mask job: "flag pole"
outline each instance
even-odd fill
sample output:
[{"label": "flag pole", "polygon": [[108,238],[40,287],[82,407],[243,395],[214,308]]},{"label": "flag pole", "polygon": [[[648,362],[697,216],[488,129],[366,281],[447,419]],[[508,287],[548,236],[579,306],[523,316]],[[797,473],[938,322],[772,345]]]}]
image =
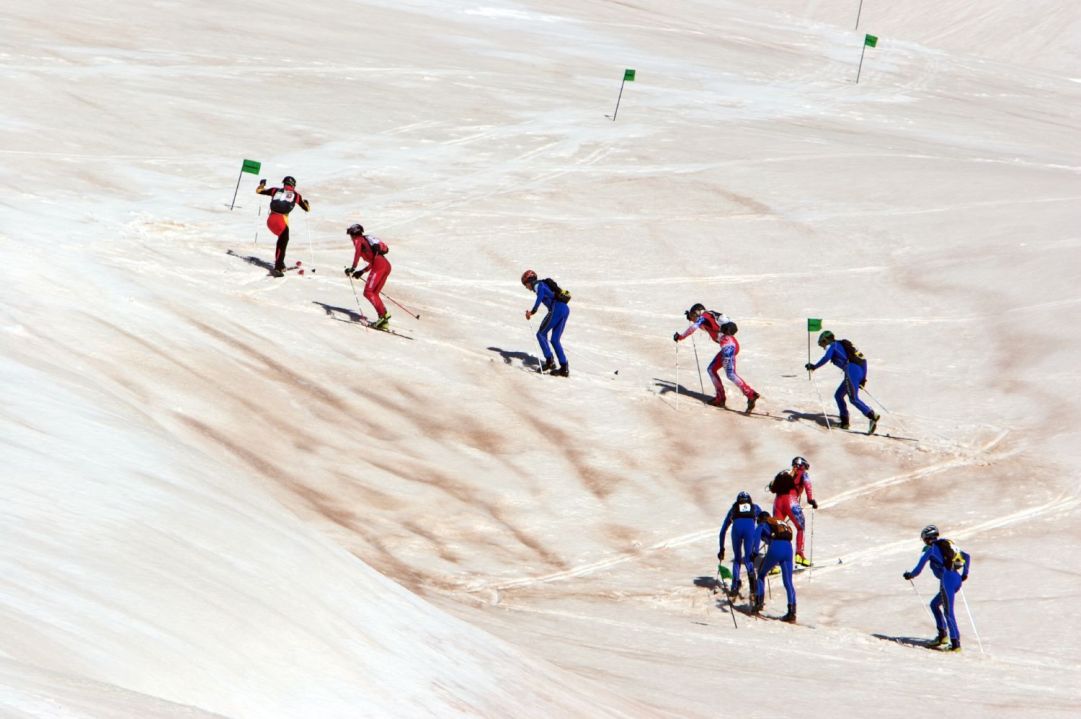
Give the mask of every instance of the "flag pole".
[{"label": "flag pole", "polygon": [[858,30],[859,24],[862,8],[863,0],[860,0],[859,5],[856,21],[855,28],[853,29]]},{"label": "flag pole", "polygon": [[611,119],[615,122],[619,107],[623,90],[626,82],[626,77],[624,76],[617,99],[617,103]]},{"label": "flag pole", "polygon": [[234,194],[233,200],[231,202],[230,207],[230,211],[232,211],[234,206],[236,197],[238,192],[240,182],[242,178],[244,171],[242,165],[242,169],[238,175],[238,179]]},{"label": "flag pole", "polygon": [[865,41],[862,47],[860,60],[856,80],[856,84],[858,84],[863,62],[866,49],[867,46]]},{"label": "flag pole", "polygon": [[[807,363],[810,364],[811,360],[811,332],[808,328],[807,337]],[[812,371],[808,369],[808,376],[809,382],[812,378]]]}]

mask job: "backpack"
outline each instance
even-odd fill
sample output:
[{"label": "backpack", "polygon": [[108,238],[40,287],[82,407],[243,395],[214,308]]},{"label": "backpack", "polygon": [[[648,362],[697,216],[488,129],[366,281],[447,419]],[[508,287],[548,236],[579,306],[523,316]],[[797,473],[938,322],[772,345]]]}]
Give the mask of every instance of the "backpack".
[{"label": "backpack", "polygon": [[790,493],[795,487],[794,478],[786,471],[780,471],[769,484],[768,489],[771,492],[778,495],[785,495]]},{"label": "backpack", "polygon": [[722,327],[725,323],[730,322],[730,318],[727,317],[724,313],[711,310],[706,310],[706,313],[712,316],[718,327]]},{"label": "backpack", "polygon": [[842,339],[840,342],[850,362],[859,366],[866,368],[866,359],[862,352],[856,348],[852,342],[846,339]]},{"label": "backpack", "polygon": [[554,293],[556,301],[568,304],[571,299],[571,293],[560,288],[556,281],[550,278],[546,278],[541,281],[548,286],[550,290]]},{"label": "backpack", "polygon": [[775,540],[784,540],[791,541],[793,537],[792,529],[788,523],[780,521],[771,518],[768,520],[771,530],[771,538]]},{"label": "backpack", "polygon": [[389,247],[379,238],[374,236],[366,235],[365,238],[369,243],[374,255],[386,255],[389,251]]},{"label": "backpack", "polygon": [[947,539],[939,539],[934,543],[939,549],[942,555],[944,562],[944,568],[961,573],[965,570],[965,561],[960,547],[951,540]]}]

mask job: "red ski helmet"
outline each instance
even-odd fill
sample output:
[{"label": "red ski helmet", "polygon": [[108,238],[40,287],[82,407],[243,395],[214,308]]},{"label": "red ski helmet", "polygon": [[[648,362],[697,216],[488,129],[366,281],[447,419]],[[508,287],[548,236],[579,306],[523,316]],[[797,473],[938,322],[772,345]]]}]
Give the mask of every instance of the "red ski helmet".
[{"label": "red ski helmet", "polygon": [[533,284],[537,281],[537,276],[536,272],[528,268],[523,274],[521,278],[521,283],[526,287],[532,289]]}]

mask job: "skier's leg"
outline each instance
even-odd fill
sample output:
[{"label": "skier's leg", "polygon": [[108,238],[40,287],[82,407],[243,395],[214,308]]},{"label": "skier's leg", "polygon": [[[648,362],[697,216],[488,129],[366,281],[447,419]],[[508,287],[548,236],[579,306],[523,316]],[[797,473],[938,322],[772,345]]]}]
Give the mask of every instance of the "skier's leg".
[{"label": "skier's leg", "polygon": [[372,267],[369,271],[363,294],[368,301],[373,305],[378,317],[383,317],[386,313],[386,308],[380,296],[379,292],[385,281],[389,270],[389,264],[380,265],[373,262]]},{"label": "skier's leg", "polygon": [[776,494],[773,507],[773,516],[775,519],[782,520],[786,519],[790,515],[791,495],[787,494]]},{"label": "skier's leg", "polygon": [[850,365],[846,373],[846,377],[847,395],[852,404],[864,415],[869,418],[874,416],[873,410],[864,402],[859,397],[859,386],[864,376],[863,368],[856,365]]},{"label": "skier's leg", "polygon": [[730,535],[733,551],[732,571],[733,575],[733,592],[737,591],[740,584],[740,578],[745,555],[744,550],[744,543],[742,533],[738,531],[734,524],[730,531]]},{"label": "skier's leg", "polygon": [[542,321],[536,335],[539,344],[546,361],[551,362],[553,358],[553,354],[548,342],[547,335],[552,317],[552,312],[550,309]]},{"label": "skier's leg", "polygon": [[930,605],[931,611],[936,625],[936,629],[939,634],[945,633],[947,628],[947,623],[945,619],[941,608],[943,601],[943,595],[940,587],[939,593],[931,600]]},{"label": "skier's leg", "polygon": [[289,227],[286,225],[278,237],[276,245],[275,264],[275,269],[280,270],[284,270],[285,266],[285,258],[287,247],[289,240]]},{"label": "skier's leg", "polygon": [[841,425],[849,423],[849,413],[848,408],[845,402],[845,398],[848,393],[847,380],[847,376],[842,381],[835,392],[834,397],[839,410],[840,420]]},{"label": "skier's leg", "polygon": [[551,324],[550,331],[551,344],[554,348],[555,354],[561,366],[567,365],[567,360],[561,344],[561,336],[565,328],[567,320],[569,316],[569,306],[565,303],[554,303],[552,311],[553,319]]},{"label": "skier's leg", "polygon": [[789,515],[796,530],[796,554],[800,556],[804,556],[804,541],[805,519],[803,514],[801,505],[797,502],[790,502]]},{"label": "skier's leg", "polygon": [[945,616],[946,624],[951,641],[955,642],[959,641],[959,630],[956,619],[955,612],[955,600],[956,594],[961,584],[959,575],[952,572],[944,572],[941,584],[940,594],[942,598],[943,608]]},{"label": "skier's leg", "polygon": [[779,562],[782,572],[782,579],[786,592],[788,605],[796,605],[796,593],[794,588],[793,575],[793,559],[789,556]]},{"label": "skier's leg", "polygon": [[723,365],[723,359],[721,353],[718,353],[709,364],[707,368],[707,372],[715,389],[715,398],[714,403],[718,403],[723,404],[726,400],[726,396],[719,373]]},{"label": "skier's leg", "polygon": [[768,551],[760,566],[757,571],[757,597],[764,597],[765,585],[765,578],[779,561],[775,556],[771,556]]},{"label": "skier's leg", "polygon": [[736,360],[733,358],[724,362],[724,367],[727,378],[748,398],[757,394],[738,374],[736,370]]}]

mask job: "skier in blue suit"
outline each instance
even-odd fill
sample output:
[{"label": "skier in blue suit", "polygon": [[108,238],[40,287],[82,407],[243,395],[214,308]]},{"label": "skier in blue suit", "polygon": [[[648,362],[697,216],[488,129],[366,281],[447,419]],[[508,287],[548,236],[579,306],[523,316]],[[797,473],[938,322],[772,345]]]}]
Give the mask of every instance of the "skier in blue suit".
[{"label": "skier in blue suit", "polygon": [[[547,308],[548,312],[536,334],[541,349],[546,360],[539,370],[557,376],[569,377],[569,366],[560,341],[568,319],[570,294],[560,289],[557,283],[549,278],[538,280],[537,273],[528,269],[522,276],[522,284],[536,294],[536,300],[531,310],[526,310],[525,315],[527,320],[531,318],[542,304]],[[561,366],[556,370],[549,344],[549,334],[551,343]]]},{"label": "skier in blue suit", "polygon": [[859,411],[870,420],[868,435],[875,432],[880,416],[859,398],[859,389],[865,385],[867,380],[867,363],[862,353],[848,340],[836,340],[834,334],[828,330],[821,333],[818,339],[818,345],[827,351],[817,363],[806,363],[805,369],[812,372],[830,361],[844,372],[844,377],[834,396],[839,409],[841,429],[849,429],[849,411],[845,401],[846,396]]},{"label": "skier in blue suit", "polygon": [[971,559],[968,553],[955,547],[950,540],[939,537],[939,531],[935,525],[929,525],[921,531],[921,536],[926,546],[918,563],[914,569],[903,574],[904,579],[910,580],[919,575],[929,561],[933,575],[940,580],[939,592],[929,604],[936,624],[937,636],[931,646],[941,646],[946,643],[947,629],[950,642],[949,651],[960,651],[961,647],[958,627],[955,615],[955,596],[968,577]]},{"label": "skier in blue suit", "polygon": [[764,602],[764,588],[765,578],[774,567],[780,565],[783,583],[786,590],[789,611],[780,620],[794,624],[796,620],[796,594],[793,581],[793,554],[792,541],[793,535],[791,527],[786,523],[773,518],[768,512],[763,510],[758,514],[758,523],[755,533],[756,556],[758,545],[764,541],[768,546],[766,553],[758,569],[757,602],[754,607],[756,613],[762,610]]},{"label": "skier in blue suit", "polygon": [[753,503],[749,493],[741,491],[727,514],[719,533],[719,545],[718,560],[723,562],[725,555],[725,535],[731,525],[731,539],[734,553],[733,566],[733,581],[730,591],[730,596],[737,597],[741,584],[741,568],[744,564],[747,569],[748,582],[751,589],[751,602],[755,602],[757,583],[755,572],[751,557],[755,550],[755,540],[756,518],[762,510],[757,504]]}]

